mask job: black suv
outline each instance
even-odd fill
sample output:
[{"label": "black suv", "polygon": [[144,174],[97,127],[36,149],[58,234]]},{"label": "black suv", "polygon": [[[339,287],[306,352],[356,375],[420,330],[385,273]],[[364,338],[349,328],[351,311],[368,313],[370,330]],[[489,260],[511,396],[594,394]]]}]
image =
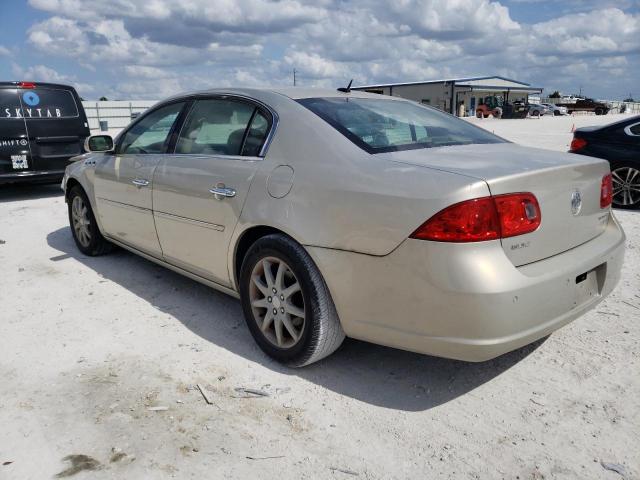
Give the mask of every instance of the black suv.
[{"label": "black suv", "polygon": [[70,86],[49,83],[13,82],[0,82],[0,184],[29,181],[38,182],[56,182],[62,179],[68,159],[83,152],[84,141],[90,134],[88,122],[79,97],[74,88]]}]

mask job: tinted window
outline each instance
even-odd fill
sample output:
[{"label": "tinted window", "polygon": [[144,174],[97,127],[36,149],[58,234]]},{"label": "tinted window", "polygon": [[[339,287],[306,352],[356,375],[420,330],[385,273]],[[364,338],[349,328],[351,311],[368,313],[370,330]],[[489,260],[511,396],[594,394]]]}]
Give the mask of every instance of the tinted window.
[{"label": "tinted window", "polygon": [[21,106],[17,96],[16,89],[0,89],[0,118],[5,119],[13,119],[21,117]]},{"label": "tinted window", "polygon": [[242,150],[242,156],[259,156],[261,150],[267,135],[269,128],[269,120],[261,112],[256,111],[247,134]]},{"label": "tinted window", "polygon": [[118,153],[123,154],[143,154],[164,153],[167,140],[176,119],[185,103],[181,102],[168,105],[160,108],[146,115],[129,129],[124,136],[118,149]]},{"label": "tinted window", "polygon": [[[247,103],[226,99],[197,100],[186,120],[179,137],[176,147],[175,152],[181,154],[226,155],[240,155],[248,125],[254,115],[255,107]],[[256,124],[256,133],[252,136],[251,145],[257,141],[253,138],[259,134],[260,125]]]},{"label": "tinted window", "polygon": [[405,101],[361,98],[312,98],[299,100],[301,104],[322,118],[357,145],[370,153],[386,152],[410,149],[469,144],[500,143],[505,141],[464,121],[434,109]]},{"label": "tinted window", "polygon": [[69,90],[36,88],[34,89],[23,89],[13,90],[0,90],[0,110],[2,118],[8,118],[47,119],[52,120],[78,117],[78,108],[73,95]]},{"label": "tinted window", "polygon": [[630,127],[630,130],[633,135],[640,135],[640,123],[639,123]]}]

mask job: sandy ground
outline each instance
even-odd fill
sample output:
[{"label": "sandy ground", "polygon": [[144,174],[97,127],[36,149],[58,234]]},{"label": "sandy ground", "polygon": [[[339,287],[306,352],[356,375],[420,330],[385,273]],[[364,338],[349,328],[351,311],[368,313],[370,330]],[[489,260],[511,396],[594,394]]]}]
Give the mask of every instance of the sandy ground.
[{"label": "sandy ground", "polygon": [[[489,362],[473,364],[428,357],[350,340],[328,360],[301,370],[288,370],[269,360],[255,346],[245,326],[239,302],[124,251],[97,258],[83,257],[75,247],[67,224],[65,203],[57,186],[1,188],[0,193],[0,379],[0,479],[90,478],[94,479],[219,478],[242,479],[360,478],[369,479],[437,478],[468,479],[640,479],[640,213],[616,212],[629,237],[623,279],[613,294],[591,312],[543,341]],[[562,150],[572,123],[587,125],[600,117],[562,119],[482,121],[482,125],[509,139]],[[257,389],[269,395],[257,397],[237,389]],[[208,405],[197,388],[199,383],[214,404]]]}]

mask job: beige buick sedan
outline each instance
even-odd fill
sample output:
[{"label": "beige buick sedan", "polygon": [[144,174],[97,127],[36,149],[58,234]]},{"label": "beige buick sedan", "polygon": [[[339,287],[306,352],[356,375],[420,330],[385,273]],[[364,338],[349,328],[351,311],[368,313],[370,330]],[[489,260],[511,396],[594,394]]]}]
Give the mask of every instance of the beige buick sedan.
[{"label": "beige buick sedan", "polygon": [[625,236],[611,211],[611,178],[606,160],[521,147],[440,111],[402,99],[358,92],[295,88],[291,89],[220,89],[178,96],[157,104],[113,139],[98,135],[87,140],[87,153],[68,166],[62,185],[66,193],[71,229],[77,246],[85,255],[101,255],[119,246],[240,299],[249,329],[259,346],[270,356],[290,366],[305,366],[334,352],[346,336],[412,351],[470,361],[487,360],[545,336],[589,310],[612,291],[620,276]]}]

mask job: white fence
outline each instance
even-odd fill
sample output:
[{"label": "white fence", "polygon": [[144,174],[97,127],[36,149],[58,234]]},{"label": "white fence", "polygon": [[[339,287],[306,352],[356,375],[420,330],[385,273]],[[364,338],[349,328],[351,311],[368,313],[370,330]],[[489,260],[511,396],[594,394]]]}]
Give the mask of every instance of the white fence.
[{"label": "white fence", "polygon": [[133,118],[158,102],[155,101],[137,101],[83,101],[82,103],[88,119],[90,129],[93,135],[102,132],[116,134],[130,123]]}]

